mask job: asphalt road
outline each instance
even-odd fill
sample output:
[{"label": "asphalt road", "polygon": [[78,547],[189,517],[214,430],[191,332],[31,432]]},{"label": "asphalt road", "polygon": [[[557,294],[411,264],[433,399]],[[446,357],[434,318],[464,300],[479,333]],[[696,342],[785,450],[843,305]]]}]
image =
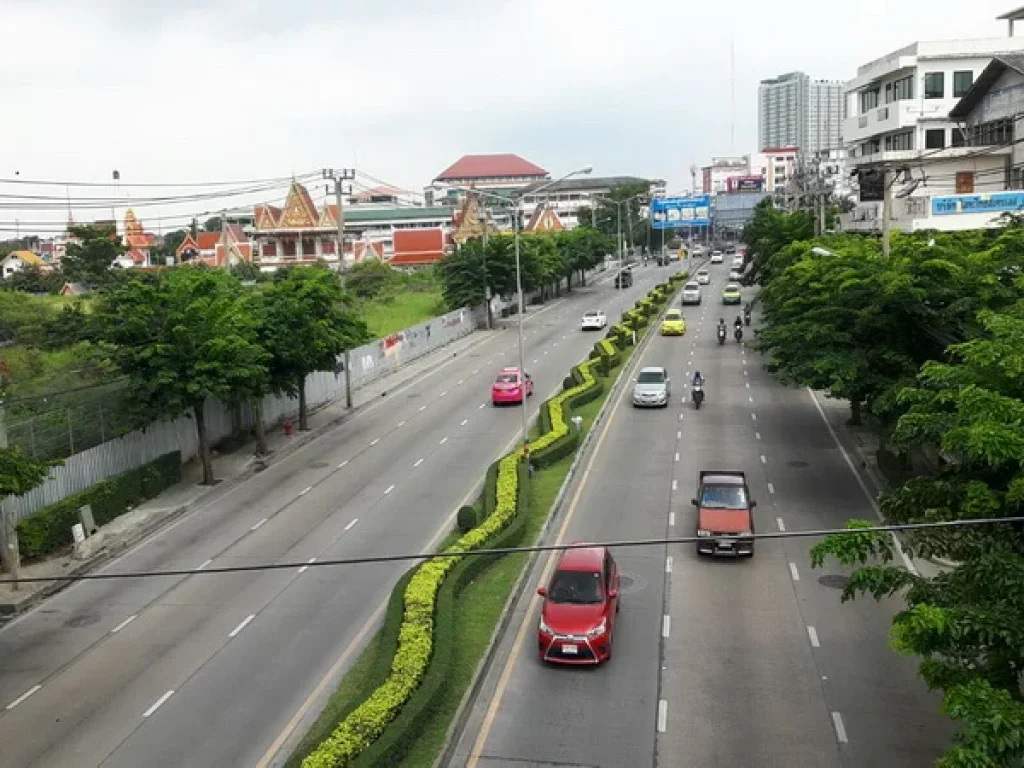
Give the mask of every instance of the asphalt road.
[{"label": "asphalt road", "polygon": [[[300,734],[369,636],[390,590],[407,565],[386,564],[339,568],[302,568],[252,573],[78,583],[0,631],[0,762],[5,766],[244,766],[277,764],[288,751],[270,752]],[[455,510],[475,494],[487,465],[511,447],[520,427],[520,409],[491,407],[490,384],[499,367],[518,364],[515,329],[497,333],[462,356],[354,416],[338,428],[154,536],[105,568],[109,571],[187,569],[411,552],[427,549],[451,529]],[[579,332],[581,312],[600,307],[617,317],[620,299],[632,303],[679,267],[637,269],[635,287],[618,293],[606,282],[575,291],[568,299],[531,311],[526,322],[526,366],[537,384],[530,411],[561,384],[569,365],[583,358],[600,335]]]},{"label": "asphalt road", "polygon": [[[949,742],[952,726],[939,712],[939,702],[916,677],[916,662],[896,656],[886,645],[895,602],[840,604],[841,569],[810,570],[807,539],[760,541],[751,560],[699,559],[692,544],[618,549],[623,599],[611,662],[599,669],[544,666],[537,658],[535,636],[540,598],[527,596],[519,606],[450,764],[484,768],[539,766],[614,768],[621,766],[816,766],[929,766]],[[684,308],[689,327],[684,338],[653,337],[636,365],[666,365],[673,381],[673,405],[663,411],[632,409],[626,389],[598,438],[563,519],[554,529],[561,543],[695,534],[696,516],[691,503],[700,469],[744,469],[758,506],[755,517],[758,531],[839,527],[850,517],[872,518],[874,511],[808,392],[780,386],[761,370],[759,357],[730,338],[725,346],[718,346],[714,326],[721,315],[730,325],[739,308],[719,305],[727,266],[714,266],[703,306]],[[707,400],[699,412],[687,401],[689,379],[698,368],[705,377]],[[530,589],[546,581],[553,560],[544,556],[531,574]]]}]

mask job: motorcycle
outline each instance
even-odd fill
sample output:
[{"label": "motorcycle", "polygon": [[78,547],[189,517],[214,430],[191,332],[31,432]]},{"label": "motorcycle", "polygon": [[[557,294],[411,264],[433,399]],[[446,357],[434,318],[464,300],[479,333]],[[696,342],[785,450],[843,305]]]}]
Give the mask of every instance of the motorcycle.
[{"label": "motorcycle", "polygon": [[744,322],[746,326],[750,326],[751,322],[751,313],[749,309],[744,311]]},{"label": "motorcycle", "polygon": [[726,330],[724,326],[719,326],[718,331],[718,341],[720,345],[724,345],[726,338]]},{"label": "motorcycle", "polygon": [[735,326],[734,337],[737,343],[742,342],[743,335],[742,326]]},{"label": "motorcycle", "polygon": [[694,404],[694,408],[698,411],[704,399],[704,394],[702,385],[695,385],[692,390],[691,398]]}]

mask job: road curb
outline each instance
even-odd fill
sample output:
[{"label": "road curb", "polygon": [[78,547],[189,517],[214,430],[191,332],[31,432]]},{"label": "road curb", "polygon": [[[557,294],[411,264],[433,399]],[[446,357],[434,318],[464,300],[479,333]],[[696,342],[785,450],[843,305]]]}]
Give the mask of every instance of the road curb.
[{"label": "road curb", "polygon": [[[464,733],[470,714],[478,699],[484,683],[490,671],[503,637],[525,594],[521,588],[536,566],[541,553],[533,552],[529,556],[511,590],[483,655],[475,668],[469,685],[446,733],[445,747],[432,764],[432,768],[440,768],[451,763]],[[619,373],[597,415],[577,451],[544,523],[537,536],[537,542],[543,542],[548,535],[554,522],[560,518],[569,489],[577,479],[580,464],[588,453],[592,439],[606,419],[609,403],[613,402],[625,385],[627,368],[625,366]],[[635,346],[630,362],[634,367],[650,340],[656,335],[653,326],[673,304],[682,289],[681,285],[678,291],[668,300],[639,344]]]}]

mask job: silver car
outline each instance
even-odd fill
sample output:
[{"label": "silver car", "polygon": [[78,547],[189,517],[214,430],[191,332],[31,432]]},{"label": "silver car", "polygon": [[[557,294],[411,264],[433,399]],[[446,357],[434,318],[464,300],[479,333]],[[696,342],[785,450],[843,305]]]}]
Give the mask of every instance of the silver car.
[{"label": "silver car", "polygon": [[671,383],[666,369],[662,367],[644,367],[639,373],[633,389],[632,398],[633,407],[667,407],[669,403],[671,394]]}]

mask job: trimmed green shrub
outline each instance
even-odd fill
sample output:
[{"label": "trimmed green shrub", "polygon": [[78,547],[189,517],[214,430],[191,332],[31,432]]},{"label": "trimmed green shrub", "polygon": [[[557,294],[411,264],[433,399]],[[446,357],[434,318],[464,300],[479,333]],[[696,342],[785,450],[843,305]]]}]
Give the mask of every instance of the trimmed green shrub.
[{"label": "trimmed green shrub", "polygon": [[87,504],[91,506],[96,525],[100,526],[124,514],[128,509],[156,496],[165,489],[179,482],[181,478],[181,453],[177,451],[160,457],[152,462],[113,478],[102,480],[89,488],[32,513],[17,524],[20,554],[23,559],[36,559],[70,546],[73,542],[71,527],[79,522],[78,509]]},{"label": "trimmed green shrub", "polygon": [[472,506],[468,505],[463,505],[459,510],[457,516],[457,526],[460,532],[465,533],[476,527],[478,520],[476,509]]}]

